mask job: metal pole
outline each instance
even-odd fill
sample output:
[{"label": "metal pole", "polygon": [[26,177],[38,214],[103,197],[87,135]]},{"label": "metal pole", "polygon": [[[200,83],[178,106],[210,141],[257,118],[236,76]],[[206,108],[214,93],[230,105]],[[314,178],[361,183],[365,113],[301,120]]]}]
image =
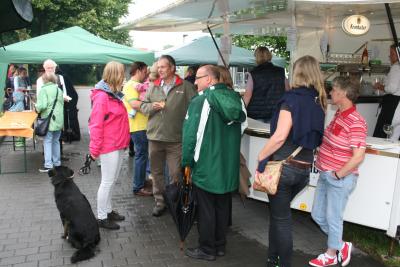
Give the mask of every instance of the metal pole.
[{"label": "metal pole", "polygon": [[396,46],[396,50],[399,63],[400,61],[400,49],[398,40],[395,27],[394,25],[393,18],[391,13],[391,9],[388,3],[385,3],[386,12],[389,20],[389,24],[391,29],[392,34],[394,43]]},{"label": "metal pole", "polygon": [[225,59],[224,59],[220,50],[217,43],[216,42],[211,30],[208,24],[207,27],[207,28],[211,37],[212,37],[213,42],[215,46],[222,61],[225,67],[228,68],[227,63],[226,65]]}]

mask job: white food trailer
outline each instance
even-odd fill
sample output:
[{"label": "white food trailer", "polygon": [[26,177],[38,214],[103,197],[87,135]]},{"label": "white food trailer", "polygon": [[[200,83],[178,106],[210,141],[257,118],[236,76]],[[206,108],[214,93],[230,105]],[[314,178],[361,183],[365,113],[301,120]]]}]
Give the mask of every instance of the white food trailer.
[{"label": "white food trailer", "polygon": [[[186,31],[201,30],[206,31],[208,26],[214,33],[223,34],[221,38],[226,40],[222,44],[222,54],[229,62],[230,34],[273,35],[287,35],[292,62],[303,55],[311,55],[323,62],[339,64],[344,63],[360,63],[360,54],[367,43],[370,59],[378,60],[389,68],[389,45],[393,43],[392,33],[389,24],[388,15],[384,3],[389,3],[394,22],[394,27],[400,31],[400,1],[342,0],[331,1],[323,0],[189,0],[178,0],[156,12],[122,25],[116,28],[143,31]],[[400,229],[400,144],[388,142],[382,139],[367,137],[368,147],[365,160],[360,167],[360,176],[357,187],[351,196],[347,206],[344,218],[347,221],[383,230],[391,237],[398,237]],[[255,172],[258,153],[269,137],[269,125],[249,119],[249,126],[242,140],[242,152],[247,160],[250,171]],[[372,91],[364,90],[364,99],[357,104],[357,108],[367,121],[368,127],[368,136],[372,135],[376,123],[380,98],[372,95]],[[307,211],[311,210],[318,174],[314,169],[310,175],[310,184],[293,200],[292,208]],[[377,77],[369,67],[359,70],[367,89],[371,87],[371,82]],[[249,197],[263,201],[269,201],[265,193],[251,190]],[[328,76],[343,75],[346,71],[334,67],[335,71],[324,72]],[[329,105],[326,120],[326,125],[333,116],[336,107]],[[349,22],[346,29],[344,19],[356,14],[356,27]],[[356,30],[355,36],[350,32],[352,27]],[[356,32],[363,29],[362,35]],[[363,25],[365,17],[368,23]],[[384,76],[382,70],[378,75]]]}]

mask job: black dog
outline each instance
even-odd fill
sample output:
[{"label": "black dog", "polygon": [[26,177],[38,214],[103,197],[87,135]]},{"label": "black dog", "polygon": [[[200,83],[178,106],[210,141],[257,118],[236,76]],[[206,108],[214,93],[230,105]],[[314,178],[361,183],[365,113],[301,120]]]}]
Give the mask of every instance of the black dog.
[{"label": "black dog", "polygon": [[57,207],[58,208],[64,229],[64,233],[62,237],[67,239],[75,249],[79,249],[71,256],[71,263],[74,263],[91,258],[95,255],[95,248],[100,240],[100,236],[98,224],[88,201],[79,189],[72,179],[74,174],[74,171],[64,166],[60,166],[49,170],[48,174],[55,189],[54,194]]}]

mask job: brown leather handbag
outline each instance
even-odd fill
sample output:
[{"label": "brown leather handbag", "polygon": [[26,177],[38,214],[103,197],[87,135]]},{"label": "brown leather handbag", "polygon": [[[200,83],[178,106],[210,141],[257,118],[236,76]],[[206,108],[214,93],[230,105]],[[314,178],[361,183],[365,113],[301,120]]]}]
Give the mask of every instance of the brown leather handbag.
[{"label": "brown leather handbag", "polygon": [[300,145],[295,151],[284,160],[276,161],[268,161],[266,166],[264,172],[255,177],[253,185],[253,189],[259,191],[264,192],[270,195],[275,195],[277,191],[278,186],[281,174],[282,174],[283,165],[286,161],[290,161],[293,158],[301,151],[302,147]]}]

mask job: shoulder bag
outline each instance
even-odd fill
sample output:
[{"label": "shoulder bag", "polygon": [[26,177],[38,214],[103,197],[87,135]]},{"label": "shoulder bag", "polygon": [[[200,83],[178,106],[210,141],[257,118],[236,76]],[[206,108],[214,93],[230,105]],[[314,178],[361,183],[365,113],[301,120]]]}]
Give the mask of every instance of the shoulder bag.
[{"label": "shoulder bag", "polygon": [[301,151],[302,147],[300,145],[293,153],[284,160],[278,161],[268,161],[268,162],[263,173],[261,173],[257,176],[255,178],[253,185],[253,189],[259,191],[264,192],[270,195],[275,195],[277,191],[278,186],[281,174],[282,174],[283,164],[293,158]]},{"label": "shoulder bag", "polygon": [[38,117],[35,128],[35,135],[40,136],[46,136],[49,128],[51,117],[52,119],[54,109],[58,98],[58,94],[59,90],[57,87],[57,91],[55,100],[52,107],[51,111],[47,117],[45,118]]}]

